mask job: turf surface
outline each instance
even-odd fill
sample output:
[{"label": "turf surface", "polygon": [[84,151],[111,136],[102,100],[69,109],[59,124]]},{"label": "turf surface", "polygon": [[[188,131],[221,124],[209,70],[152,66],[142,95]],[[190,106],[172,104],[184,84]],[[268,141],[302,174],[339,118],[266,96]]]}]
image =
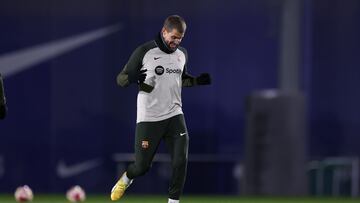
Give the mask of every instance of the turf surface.
[{"label": "turf surface", "polygon": [[[181,198],[181,203],[355,203],[355,202],[359,203],[360,199],[342,198],[284,198],[280,197],[280,198],[251,197],[225,196],[185,196]],[[167,196],[147,196],[129,195],[116,202],[121,203],[167,203]],[[32,203],[68,203],[64,196],[58,195],[36,195]],[[99,196],[90,195],[84,203],[106,203],[115,202],[110,201],[108,196],[97,195]],[[0,195],[0,203],[16,203],[12,195]]]}]

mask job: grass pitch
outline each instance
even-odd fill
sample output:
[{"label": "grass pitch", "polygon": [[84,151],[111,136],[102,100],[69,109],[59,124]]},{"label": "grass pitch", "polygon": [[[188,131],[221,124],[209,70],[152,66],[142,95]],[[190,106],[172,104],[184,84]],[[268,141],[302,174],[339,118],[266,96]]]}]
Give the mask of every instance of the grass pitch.
[{"label": "grass pitch", "polygon": [[[270,197],[256,197],[222,196],[189,196],[185,195],[181,200],[181,203],[355,203],[359,203],[360,199],[342,198],[302,198],[304,197],[296,198],[290,198],[280,197],[276,198]],[[118,203],[167,203],[167,196],[154,196],[132,195],[128,195],[121,199]],[[70,203],[66,200],[64,195],[35,195],[33,203]],[[110,200],[108,195],[89,195],[84,203],[115,203]],[[16,203],[12,195],[0,195],[0,203]]]}]

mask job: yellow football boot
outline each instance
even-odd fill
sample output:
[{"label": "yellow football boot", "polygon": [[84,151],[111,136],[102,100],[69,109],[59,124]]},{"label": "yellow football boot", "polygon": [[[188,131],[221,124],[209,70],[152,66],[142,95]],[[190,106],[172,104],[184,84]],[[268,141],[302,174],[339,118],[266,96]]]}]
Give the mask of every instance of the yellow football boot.
[{"label": "yellow football boot", "polygon": [[127,185],[127,183],[123,181],[123,176],[127,173],[125,172],[114,186],[111,191],[111,200],[114,201],[119,200],[123,195],[125,191],[129,186],[132,183],[132,179]]}]

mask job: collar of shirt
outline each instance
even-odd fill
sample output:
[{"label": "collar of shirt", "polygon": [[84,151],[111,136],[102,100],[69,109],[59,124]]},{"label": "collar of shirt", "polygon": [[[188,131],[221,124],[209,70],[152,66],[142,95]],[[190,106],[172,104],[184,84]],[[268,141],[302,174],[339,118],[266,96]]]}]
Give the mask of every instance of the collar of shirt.
[{"label": "collar of shirt", "polygon": [[160,49],[161,50],[166,53],[169,54],[170,54],[176,51],[177,50],[173,50],[168,47],[163,38],[161,34],[161,33],[160,31],[155,39],[155,41],[157,45]]}]

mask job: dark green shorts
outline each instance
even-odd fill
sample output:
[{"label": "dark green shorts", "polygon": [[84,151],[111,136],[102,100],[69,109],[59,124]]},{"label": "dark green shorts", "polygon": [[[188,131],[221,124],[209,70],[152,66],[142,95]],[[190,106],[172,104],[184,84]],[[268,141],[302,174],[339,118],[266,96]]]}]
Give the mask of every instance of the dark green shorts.
[{"label": "dark green shorts", "polygon": [[184,140],[188,140],[188,134],[183,114],[181,114],[162,121],[150,122],[141,122],[137,124],[136,129],[135,150],[150,151],[156,150],[157,146],[163,138],[167,143],[169,140],[178,140],[176,139]]}]

